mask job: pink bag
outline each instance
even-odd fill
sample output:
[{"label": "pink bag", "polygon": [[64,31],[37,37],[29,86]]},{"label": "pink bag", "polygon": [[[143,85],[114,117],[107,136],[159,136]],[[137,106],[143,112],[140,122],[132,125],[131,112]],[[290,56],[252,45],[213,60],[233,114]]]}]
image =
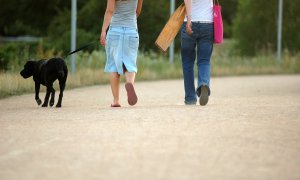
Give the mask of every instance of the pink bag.
[{"label": "pink bag", "polygon": [[214,0],[213,11],[214,28],[214,43],[219,44],[221,44],[223,41],[223,24],[221,12],[221,7],[218,0],[217,1],[217,5],[215,1],[216,0]]}]

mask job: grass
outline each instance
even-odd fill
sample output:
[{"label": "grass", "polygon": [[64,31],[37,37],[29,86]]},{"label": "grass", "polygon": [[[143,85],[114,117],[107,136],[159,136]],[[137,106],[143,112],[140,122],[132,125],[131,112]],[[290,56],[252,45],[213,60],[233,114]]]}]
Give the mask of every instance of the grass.
[{"label": "grass", "polygon": [[[262,55],[254,57],[242,57],[231,55],[227,43],[223,45],[216,45],[213,53],[211,63],[211,76],[218,76],[248,75],[269,74],[291,74],[300,73],[300,66],[299,55],[291,55],[286,50],[283,54],[281,65],[276,64],[276,58],[274,54]],[[76,59],[76,73],[72,74],[72,73],[68,76],[66,89],[70,89],[83,86],[106,84],[109,82],[107,74],[103,72],[106,56],[104,51],[102,50],[89,53],[78,53]],[[170,64],[166,55],[151,52],[145,53],[140,52],[138,58],[138,68],[137,81],[164,79],[171,79],[182,78],[181,62],[179,53],[175,55],[175,59],[173,64]],[[19,65],[16,65],[13,70],[4,73],[0,73],[0,98],[34,92],[34,84],[32,78],[25,80],[19,75],[19,71],[23,68]],[[70,71],[70,59],[66,59]],[[55,83],[55,89],[59,90],[57,83]],[[40,91],[46,91],[43,86]],[[40,52],[38,56],[43,56]]]}]

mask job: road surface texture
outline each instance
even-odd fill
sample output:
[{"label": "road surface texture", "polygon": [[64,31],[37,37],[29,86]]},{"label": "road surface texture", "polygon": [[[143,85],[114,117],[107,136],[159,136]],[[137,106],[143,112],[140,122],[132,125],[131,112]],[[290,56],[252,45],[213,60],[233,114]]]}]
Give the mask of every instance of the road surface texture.
[{"label": "road surface texture", "polygon": [[[127,104],[124,83],[121,87],[121,102],[122,108],[110,108],[111,94],[109,85],[94,86],[65,91],[62,108],[42,108],[35,105],[34,94],[23,95],[0,100],[0,180],[6,180],[49,179],[53,180],[64,179],[145,180],[167,179],[189,180],[208,179],[229,180],[234,179],[277,180],[300,179],[300,75],[289,75],[277,76],[268,76],[232,77],[212,78],[211,82],[212,94],[207,106],[185,106],[183,102],[183,80],[178,80],[147,82],[137,82],[135,86],[139,99],[137,106],[131,107]],[[41,97],[45,98],[42,92]]]}]

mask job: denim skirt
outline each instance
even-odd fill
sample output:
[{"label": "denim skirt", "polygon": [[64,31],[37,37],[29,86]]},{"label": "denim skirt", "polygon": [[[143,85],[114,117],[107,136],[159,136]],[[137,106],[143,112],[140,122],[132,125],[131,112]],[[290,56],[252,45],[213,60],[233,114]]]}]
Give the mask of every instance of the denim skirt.
[{"label": "denim skirt", "polygon": [[113,26],[114,27],[110,27],[107,33],[106,40],[106,47],[105,45],[107,59],[106,62],[105,68],[104,72],[116,72],[121,75],[125,74],[124,73],[125,67],[128,72],[137,72],[137,65],[136,65],[138,49],[139,45],[139,36],[138,32],[136,28],[123,27],[119,27]]}]

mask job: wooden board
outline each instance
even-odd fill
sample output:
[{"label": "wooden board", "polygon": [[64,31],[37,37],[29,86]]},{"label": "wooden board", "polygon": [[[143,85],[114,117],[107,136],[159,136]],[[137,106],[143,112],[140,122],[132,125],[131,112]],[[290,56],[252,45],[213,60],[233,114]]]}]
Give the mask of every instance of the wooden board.
[{"label": "wooden board", "polygon": [[184,3],[179,6],[169,19],[156,40],[155,43],[158,48],[165,53],[176,36],[182,25],[185,17],[186,11]]}]

